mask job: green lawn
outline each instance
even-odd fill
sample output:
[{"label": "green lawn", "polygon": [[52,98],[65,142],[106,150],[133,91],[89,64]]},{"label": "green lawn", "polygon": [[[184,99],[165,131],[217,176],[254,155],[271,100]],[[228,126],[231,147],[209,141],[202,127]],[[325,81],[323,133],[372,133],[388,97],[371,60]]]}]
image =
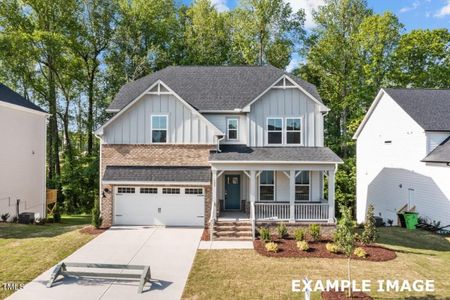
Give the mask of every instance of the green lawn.
[{"label": "green lawn", "polygon": [[81,216],[63,216],[61,224],[30,225],[16,224],[6,224],[0,223],[0,300],[11,294],[13,291],[4,290],[3,283],[27,283],[59,261],[72,253],[77,249],[95,237],[96,236],[80,233],[78,230],[90,223],[90,216],[83,215]]},{"label": "green lawn", "polygon": [[[346,279],[346,259],[269,258],[261,256],[252,250],[199,250],[185,288],[183,298],[190,299],[303,299],[303,294],[291,293],[291,279],[302,279],[306,276],[312,280],[341,279]],[[381,228],[379,243],[396,250],[398,256],[394,261],[384,262],[352,261],[353,278],[357,280],[369,279],[373,282],[379,279],[406,279],[410,280],[423,279],[435,279],[436,290],[435,294],[417,293],[379,293],[375,291],[370,294],[377,299],[446,299],[450,294],[450,240],[424,231],[409,231],[405,229],[396,228]],[[320,299],[318,294],[314,294],[312,299]]]}]

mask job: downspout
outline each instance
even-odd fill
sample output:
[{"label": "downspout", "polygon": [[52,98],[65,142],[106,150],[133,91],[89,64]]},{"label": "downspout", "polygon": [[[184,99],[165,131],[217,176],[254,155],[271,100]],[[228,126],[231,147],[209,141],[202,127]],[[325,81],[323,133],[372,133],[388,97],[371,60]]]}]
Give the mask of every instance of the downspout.
[{"label": "downspout", "polygon": [[221,142],[224,138],[225,140],[225,135],[221,136],[221,138],[217,138],[217,146],[216,151],[220,153],[221,152],[220,147],[220,140]]}]

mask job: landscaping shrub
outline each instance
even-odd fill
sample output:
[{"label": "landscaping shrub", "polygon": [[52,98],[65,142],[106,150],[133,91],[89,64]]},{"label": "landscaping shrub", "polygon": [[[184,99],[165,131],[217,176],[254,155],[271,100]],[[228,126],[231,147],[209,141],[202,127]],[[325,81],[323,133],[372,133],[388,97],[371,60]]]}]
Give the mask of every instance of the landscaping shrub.
[{"label": "landscaping shrub", "polygon": [[296,241],[304,241],[305,239],[305,230],[301,228],[296,228],[294,231],[294,236]]},{"label": "landscaping shrub", "polygon": [[99,201],[97,200],[96,199],[94,206],[94,207],[92,210],[92,224],[96,229],[100,228],[102,223],[102,219],[100,215]]},{"label": "landscaping shrub", "polygon": [[361,242],[364,244],[370,244],[375,242],[377,238],[377,230],[375,224],[374,209],[373,205],[369,205],[366,215],[364,226],[364,229],[361,238]]},{"label": "landscaping shrub", "polygon": [[318,224],[311,224],[309,227],[309,232],[311,236],[314,241],[320,240],[321,236],[321,226]]},{"label": "landscaping shrub", "polygon": [[297,242],[297,248],[302,251],[308,251],[309,249],[309,245],[307,241],[302,240]]},{"label": "landscaping shrub", "polygon": [[278,235],[280,238],[284,238],[288,236],[288,231],[286,225],[283,223],[282,223],[277,226],[277,231]]},{"label": "landscaping shrub", "polygon": [[268,252],[272,252],[274,253],[278,252],[278,246],[277,244],[273,242],[270,242],[265,244],[265,247]]},{"label": "landscaping shrub", "polygon": [[9,213],[6,213],[1,215],[1,219],[4,223],[5,222],[9,219],[10,215]]},{"label": "landscaping shrub", "polygon": [[336,254],[340,252],[339,247],[334,243],[327,243],[326,246],[327,251],[331,253],[335,253]]},{"label": "landscaping shrub", "polygon": [[357,247],[354,251],[354,255],[356,255],[358,257],[363,258],[367,257],[367,253],[363,248],[359,247]]},{"label": "landscaping shrub", "polygon": [[271,240],[270,233],[269,229],[265,227],[263,227],[259,229],[259,233],[260,239],[266,242],[270,241]]},{"label": "landscaping shrub", "polygon": [[60,223],[61,221],[61,215],[59,207],[59,205],[57,204],[53,212],[53,222],[56,223]]}]

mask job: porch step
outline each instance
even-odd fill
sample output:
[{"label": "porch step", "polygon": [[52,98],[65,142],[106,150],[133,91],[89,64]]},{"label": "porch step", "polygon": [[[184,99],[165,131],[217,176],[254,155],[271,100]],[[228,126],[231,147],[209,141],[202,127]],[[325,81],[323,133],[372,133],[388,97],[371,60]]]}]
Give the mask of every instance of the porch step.
[{"label": "porch step", "polygon": [[218,231],[251,231],[251,225],[247,225],[225,225],[215,226],[215,230]]},{"label": "porch step", "polygon": [[241,221],[223,220],[219,220],[214,224],[213,231],[213,239],[216,240],[252,240],[251,223],[248,221]]}]

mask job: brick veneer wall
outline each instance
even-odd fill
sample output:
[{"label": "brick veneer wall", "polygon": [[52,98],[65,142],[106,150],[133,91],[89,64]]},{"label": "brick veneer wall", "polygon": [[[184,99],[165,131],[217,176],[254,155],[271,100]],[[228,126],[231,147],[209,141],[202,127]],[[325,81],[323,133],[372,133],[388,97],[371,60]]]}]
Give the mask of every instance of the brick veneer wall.
[{"label": "brick veneer wall", "polygon": [[[214,145],[176,145],[172,144],[156,145],[142,145],[104,144],[101,146],[102,156],[100,170],[101,174],[103,175],[107,165],[121,166],[138,166],[209,166],[208,158],[210,150],[214,148]],[[113,186],[101,184],[101,191],[108,189],[109,193],[105,193],[101,200],[102,205],[101,210],[103,220],[102,227],[108,227],[112,225],[113,207]],[[205,226],[207,227],[210,214],[212,193],[210,184],[207,186],[202,186],[205,190]]]}]

